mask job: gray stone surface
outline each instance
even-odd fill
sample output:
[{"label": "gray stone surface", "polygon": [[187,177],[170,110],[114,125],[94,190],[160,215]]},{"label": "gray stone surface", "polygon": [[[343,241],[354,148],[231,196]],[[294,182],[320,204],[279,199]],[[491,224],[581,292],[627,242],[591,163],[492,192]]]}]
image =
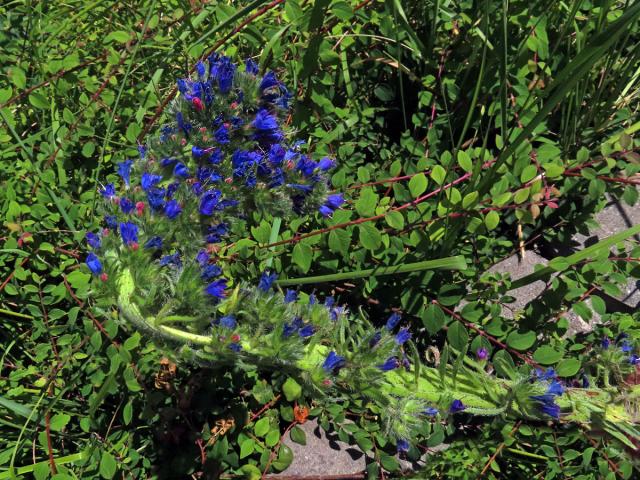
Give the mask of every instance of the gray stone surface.
[{"label": "gray stone surface", "polygon": [[306,433],[306,445],[301,445],[290,440],[289,435],[283,442],[292,449],[294,457],[292,464],[284,471],[277,475],[282,476],[298,476],[302,480],[306,476],[355,474],[364,471],[366,467],[366,458],[363,452],[356,446],[352,446],[339,441],[336,434],[325,432],[318,424],[315,419],[299,426]]},{"label": "gray stone surface", "polygon": [[[599,227],[589,232],[590,235],[576,234],[573,238],[579,248],[587,247],[594,244],[603,239],[620,232],[640,223],[640,203],[633,206],[629,206],[623,202],[617,202],[609,197],[609,202],[605,208],[595,216],[595,220],[599,223]],[[623,292],[618,299],[630,307],[635,308],[640,308],[640,279],[629,278],[627,284],[621,288]],[[640,234],[630,238],[630,240],[627,244],[630,248],[633,243],[640,243]]]},{"label": "gray stone surface", "polygon": [[[487,272],[494,273],[509,273],[512,280],[516,280],[532,273],[533,273],[536,265],[546,265],[549,261],[534,251],[526,251],[523,259],[517,254],[513,255],[491,267]],[[546,289],[546,283],[540,280],[511,291],[508,294],[516,299],[513,303],[504,304],[503,309],[503,315],[507,318],[514,318],[526,308],[529,303],[540,300]],[[592,325],[599,323],[601,318],[597,313],[593,312],[593,316],[588,323],[582,319],[572,311],[569,311],[564,314],[569,321],[569,326],[565,336],[570,336],[591,330]],[[585,301],[590,307],[590,300]]]}]

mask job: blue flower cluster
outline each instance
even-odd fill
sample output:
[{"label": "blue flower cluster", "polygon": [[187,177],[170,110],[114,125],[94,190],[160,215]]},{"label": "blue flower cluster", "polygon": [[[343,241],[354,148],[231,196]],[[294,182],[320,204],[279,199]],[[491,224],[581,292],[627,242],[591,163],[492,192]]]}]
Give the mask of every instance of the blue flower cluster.
[{"label": "blue flower cluster", "polygon": [[534,373],[532,381],[540,381],[548,383],[546,393],[541,395],[533,395],[528,397],[535,402],[541,412],[555,419],[559,419],[560,413],[560,406],[554,402],[556,398],[564,393],[564,387],[557,381],[555,371],[552,369],[548,369],[544,371],[538,368]]},{"label": "blue flower cluster", "polygon": [[[162,268],[182,269],[195,261],[199,265],[204,294],[215,302],[225,297],[228,284],[213,249],[204,246],[222,242],[229,233],[235,219],[246,219],[255,209],[279,216],[317,212],[328,217],[345,202],[341,193],[329,194],[329,171],[335,167],[335,161],[327,157],[315,160],[301,151],[303,142],[287,142],[287,127],[283,121],[292,95],[272,71],[260,76],[257,64],[249,59],[242,68],[228,58],[214,53],[204,62],[197,62],[195,77],[177,81],[179,96],[169,108],[175,122],[161,127],[159,136],[138,147],[140,158],[136,161],[128,159],[117,164],[117,172],[122,182],[120,187],[112,183],[105,184],[99,192],[104,199],[105,227],[99,234],[87,234],[87,243],[92,250],[85,259],[89,270],[106,282],[116,267],[100,253],[110,249],[125,255],[140,255]],[[201,232],[201,240],[194,242],[183,242],[187,231]],[[275,278],[261,279],[259,288],[266,292]],[[313,335],[313,329],[303,325],[296,330],[302,336]],[[338,315],[339,310],[332,310],[332,315]]]}]

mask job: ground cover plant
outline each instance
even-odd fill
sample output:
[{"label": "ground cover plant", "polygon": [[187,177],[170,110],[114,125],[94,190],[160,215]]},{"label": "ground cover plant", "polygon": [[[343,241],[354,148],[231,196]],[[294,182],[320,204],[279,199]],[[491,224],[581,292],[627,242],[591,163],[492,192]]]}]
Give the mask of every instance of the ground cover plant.
[{"label": "ground cover plant", "polygon": [[[522,280],[484,272],[499,259],[536,246],[566,244],[606,202],[605,192],[632,205],[637,199],[638,5],[634,3],[476,2],[298,2],[290,0],[241,4],[160,2],[45,5],[15,2],[3,7],[2,64],[5,86],[0,91],[2,158],[2,324],[0,477],[111,477],[259,476],[287,468],[292,458],[283,438],[306,442],[300,425],[311,418],[369,454],[367,477],[413,475],[400,470],[399,458],[414,460],[445,441],[449,448],[428,458],[417,478],[537,477],[630,478],[637,474],[638,342],[637,312],[614,312],[601,298],[616,295],[627,278],[638,276],[637,226],[554,260]],[[510,291],[541,279],[549,284],[544,297],[509,315]],[[567,336],[569,310],[588,321],[595,311],[603,321],[584,334]]]}]

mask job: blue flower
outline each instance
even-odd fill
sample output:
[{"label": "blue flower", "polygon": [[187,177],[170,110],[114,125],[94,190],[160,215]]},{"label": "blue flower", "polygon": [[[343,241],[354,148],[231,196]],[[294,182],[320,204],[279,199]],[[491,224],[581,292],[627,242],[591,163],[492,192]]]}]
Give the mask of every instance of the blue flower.
[{"label": "blue flower", "polygon": [[253,75],[257,75],[259,68],[256,62],[254,62],[251,58],[247,58],[245,61],[245,70],[248,74]]},{"label": "blue flower", "polygon": [[556,375],[555,369],[549,368],[546,371],[541,369],[537,368],[534,373],[534,377],[542,381],[549,381],[555,379]]},{"label": "blue flower", "polygon": [[159,211],[163,209],[165,201],[164,199],[166,194],[166,190],[162,188],[151,188],[147,193],[147,199],[151,209],[155,211]]},{"label": "blue flower", "polygon": [[479,347],[476,352],[476,356],[477,360],[482,361],[486,360],[488,357],[488,352],[486,348],[482,347]]},{"label": "blue flower", "polygon": [[173,172],[175,176],[182,178],[188,178],[190,174],[189,170],[187,166],[180,162],[177,162],[175,166]]},{"label": "blue flower", "polygon": [[222,327],[230,329],[234,329],[237,325],[236,318],[232,315],[226,315],[226,316],[221,317],[219,322]]},{"label": "blue flower", "polygon": [[141,186],[144,191],[147,192],[162,180],[162,176],[149,173],[146,172],[142,174],[141,181]]},{"label": "blue flower", "polygon": [[204,193],[201,198],[199,210],[201,214],[206,215],[212,215],[215,210],[217,210],[221,195],[221,191],[213,189],[215,190],[209,190]]},{"label": "blue flower", "polygon": [[230,58],[225,56],[219,57],[213,55],[209,57],[211,77],[217,82],[219,90],[224,94],[226,94],[232,89],[234,75],[236,68],[236,64],[232,63]]},{"label": "blue flower", "polygon": [[383,364],[377,366],[379,369],[386,372],[394,369],[398,367],[400,362],[398,360],[396,356],[388,358]]},{"label": "blue flower", "polygon": [[112,215],[106,215],[104,218],[106,224],[108,228],[115,230],[117,230],[118,227],[117,220],[116,216]]},{"label": "blue flower", "polygon": [[538,408],[545,414],[550,416],[553,418],[558,419],[560,414],[560,407],[555,402],[555,395],[551,394],[546,394],[544,395],[530,396],[530,399],[534,401],[538,404]]},{"label": "blue flower", "polygon": [[221,241],[221,237],[227,233],[228,229],[228,224],[224,223],[221,223],[216,225],[208,227],[206,239],[207,243],[217,243]]},{"label": "blue flower", "polygon": [[409,451],[410,447],[410,445],[408,441],[404,439],[398,439],[396,443],[397,451],[398,453],[403,452],[405,453]]},{"label": "blue flower", "polygon": [[195,66],[196,70],[197,73],[200,80],[204,80],[206,69],[205,65],[200,61],[198,61]]},{"label": "blue flower", "polygon": [[93,249],[97,249],[100,248],[101,244],[101,240],[99,236],[89,231],[86,235],[87,244],[93,248]]},{"label": "blue flower", "polygon": [[325,205],[323,205],[318,208],[319,213],[324,217],[330,217],[333,215],[334,211],[334,210],[329,207]]},{"label": "blue flower", "polygon": [[157,249],[161,249],[163,244],[162,238],[159,236],[155,236],[146,241],[143,248],[148,249],[154,248]]},{"label": "blue flower", "polygon": [[129,222],[120,223],[120,234],[124,243],[127,245],[132,245],[138,243],[138,228],[136,224]]},{"label": "blue flower", "polygon": [[606,350],[609,348],[610,344],[611,343],[609,338],[608,337],[604,337],[601,342],[602,349]]},{"label": "blue flower", "polygon": [[437,408],[433,407],[427,407],[423,412],[425,415],[430,416],[436,416],[439,412]]},{"label": "blue flower", "polygon": [[376,346],[380,341],[382,336],[382,333],[378,331],[371,337],[371,338],[369,341],[369,347],[372,348]]},{"label": "blue flower", "polygon": [[102,265],[98,257],[92,252],[91,252],[87,255],[86,259],[86,263],[90,270],[93,274],[98,275],[102,272]]},{"label": "blue flower", "polygon": [[633,347],[629,342],[625,341],[621,343],[620,350],[625,353],[629,353],[629,352],[633,351]]},{"label": "blue flower", "polygon": [[629,360],[628,358],[630,364],[634,366],[636,366],[640,364],[640,357],[634,354],[632,354],[631,356],[630,354]]},{"label": "blue flower", "polygon": [[202,249],[197,253],[196,258],[196,260],[201,267],[205,265],[208,261],[210,257],[209,254],[206,250]]},{"label": "blue flower", "polygon": [[590,383],[589,378],[585,375],[583,373],[581,381],[582,385],[582,388],[588,388],[590,387]]},{"label": "blue flower", "polygon": [[270,163],[275,166],[280,166],[285,158],[286,150],[279,144],[273,144],[270,148],[267,156]]},{"label": "blue flower", "polygon": [[395,338],[395,340],[398,345],[402,345],[411,338],[411,334],[409,330],[407,329],[401,329],[397,334]]},{"label": "blue flower", "polygon": [[170,200],[170,201],[166,203],[164,208],[164,212],[168,218],[173,220],[174,219],[181,213],[182,209],[179,204],[176,200]]},{"label": "blue flower", "polygon": [[257,113],[254,120],[251,124],[254,128],[255,132],[252,138],[259,141],[272,143],[281,141],[284,137],[279,128],[279,125],[275,116],[271,114],[265,109],[260,109]]},{"label": "blue flower", "polygon": [[293,188],[297,190],[299,190],[305,193],[309,193],[313,190],[313,186],[311,185],[297,184],[287,184],[287,187]]},{"label": "blue flower", "polygon": [[223,272],[220,267],[214,264],[207,264],[202,267],[201,274],[201,278],[206,281],[209,281],[218,276]]},{"label": "blue flower", "polygon": [[463,411],[467,408],[466,407],[461,400],[455,399],[450,406],[449,411],[450,413],[455,414]]},{"label": "blue flower", "polygon": [[562,385],[557,381],[552,381],[547,390],[547,394],[554,395],[558,396],[563,394],[564,393],[564,389]]},{"label": "blue flower", "polygon": [[221,299],[225,297],[225,290],[227,286],[227,279],[218,279],[208,285],[205,289],[205,293],[214,297]]},{"label": "blue flower", "polygon": [[182,265],[180,253],[176,251],[176,253],[168,255],[163,256],[160,260],[159,264],[162,266],[170,265],[171,264],[176,266],[179,267]]},{"label": "blue flower", "polygon": [[324,370],[328,373],[335,373],[341,368],[345,366],[346,362],[345,358],[339,355],[335,351],[331,351],[327,357],[322,365],[323,370]]},{"label": "blue flower", "polygon": [[227,128],[223,125],[221,125],[214,133],[215,140],[220,144],[224,145],[230,143],[229,134],[229,132]]},{"label": "blue flower", "polygon": [[285,338],[288,337],[298,330],[303,326],[303,322],[301,317],[297,316],[293,320],[291,324],[287,323],[284,324],[283,329],[283,335]]},{"label": "blue flower", "polygon": [[259,86],[259,89],[261,92],[270,88],[281,85],[277,78],[275,72],[271,71],[264,75]]},{"label": "blue flower", "polygon": [[296,290],[288,289],[287,288],[284,298],[284,302],[287,303],[291,303],[297,301],[298,297],[298,293]]},{"label": "blue flower", "polygon": [[264,292],[268,292],[272,287],[273,284],[276,280],[278,275],[276,273],[270,274],[267,271],[263,272],[259,281],[258,288]]},{"label": "blue flower", "polygon": [[105,198],[109,199],[115,196],[115,187],[113,183],[109,183],[105,185],[103,189],[98,192]]},{"label": "blue flower", "polygon": [[397,326],[401,319],[401,315],[397,312],[393,312],[388,319],[386,323],[385,327],[388,331],[392,331]]},{"label": "blue flower", "polygon": [[184,122],[184,117],[182,113],[178,112],[176,115],[176,120],[179,128],[183,131],[186,136],[188,136],[191,129],[192,129],[192,125]]},{"label": "blue flower", "polygon": [[193,146],[192,149],[192,156],[195,158],[202,158],[209,154],[208,150],[204,148]]},{"label": "blue flower", "polygon": [[242,350],[242,346],[238,343],[231,343],[229,346],[230,349],[235,352],[238,352]]},{"label": "blue flower", "polygon": [[209,162],[215,165],[220,164],[222,161],[224,157],[224,152],[221,150],[216,148],[211,152],[211,156],[209,158]]},{"label": "blue flower", "polygon": [[317,167],[322,171],[327,171],[335,167],[335,162],[329,158],[328,157],[324,157],[318,162]]},{"label": "blue flower", "polygon": [[125,161],[118,163],[118,173],[124,181],[126,186],[129,187],[130,183],[130,176],[131,170],[133,163],[133,161],[129,159],[125,160]]},{"label": "blue flower", "polygon": [[167,157],[168,158],[165,158],[161,159],[160,164],[162,167],[166,167],[173,166],[177,161],[177,159],[175,159]]},{"label": "blue flower", "polygon": [[296,169],[302,173],[305,177],[311,177],[318,165],[310,159],[306,155],[301,155],[301,156],[296,165]]},{"label": "blue flower", "polygon": [[174,194],[178,189],[180,185],[180,183],[176,182],[172,182],[174,183],[169,184],[166,191],[166,198],[172,198]]},{"label": "blue flower", "polygon": [[315,332],[315,328],[311,325],[305,325],[305,326],[301,328],[298,332],[299,336],[303,338],[306,338],[312,336]]},{"label": "blue flower", "polygon": [[120,198],[120,207],[123,213],[125,214],[129,214],[135,207],[135,205],[132,201],[125,197]]},{"label": "blue flower", "polygon": [[145,146],[139,144],[137,147],[139,154],[141,159],[144,159],[146,155],[146,152],[147,150]]}]

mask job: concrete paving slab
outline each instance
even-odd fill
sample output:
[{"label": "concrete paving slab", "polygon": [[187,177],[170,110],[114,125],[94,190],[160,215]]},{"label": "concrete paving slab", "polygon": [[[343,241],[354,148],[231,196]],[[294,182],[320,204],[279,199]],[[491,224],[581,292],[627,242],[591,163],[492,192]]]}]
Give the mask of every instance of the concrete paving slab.
[{"label": "concrete paving slab", "polygon": [[338,440],[337,434],[325,432],[318,424],[316,420],[310,420],[299,426],[306,433],[306,446],[291,441],[288,435],[283,442],[292,449],[294,457],[292,464],[285,470],[279,474],[274,476],[298,477],[303,480],[305,476],[317,476],[344,475],[362,472],[366,469],[366,458],[364,453],[356,446],[349,445]]},{"label": "concrete paving slab", "polygon": [[[577,233],[573,238],[577,248],[583,248],[594,244],[603,239],[615,234],[623,231],[633,226],[640,224],[640,203],[634,206],[630,206],[623,202],[619,202],[609,196],[609,203],[602,211],[595,215],[595,219],[598,223],[599,227],[590,231],[588,235]],[[640,308],[640,279],[629,278],[627,284],[622,287],[622,294],[618,299],[631,308]],[[640,235],[637,235],[629,239],[640,244]],[[627,244],[631,247],[631,243]]]}]

